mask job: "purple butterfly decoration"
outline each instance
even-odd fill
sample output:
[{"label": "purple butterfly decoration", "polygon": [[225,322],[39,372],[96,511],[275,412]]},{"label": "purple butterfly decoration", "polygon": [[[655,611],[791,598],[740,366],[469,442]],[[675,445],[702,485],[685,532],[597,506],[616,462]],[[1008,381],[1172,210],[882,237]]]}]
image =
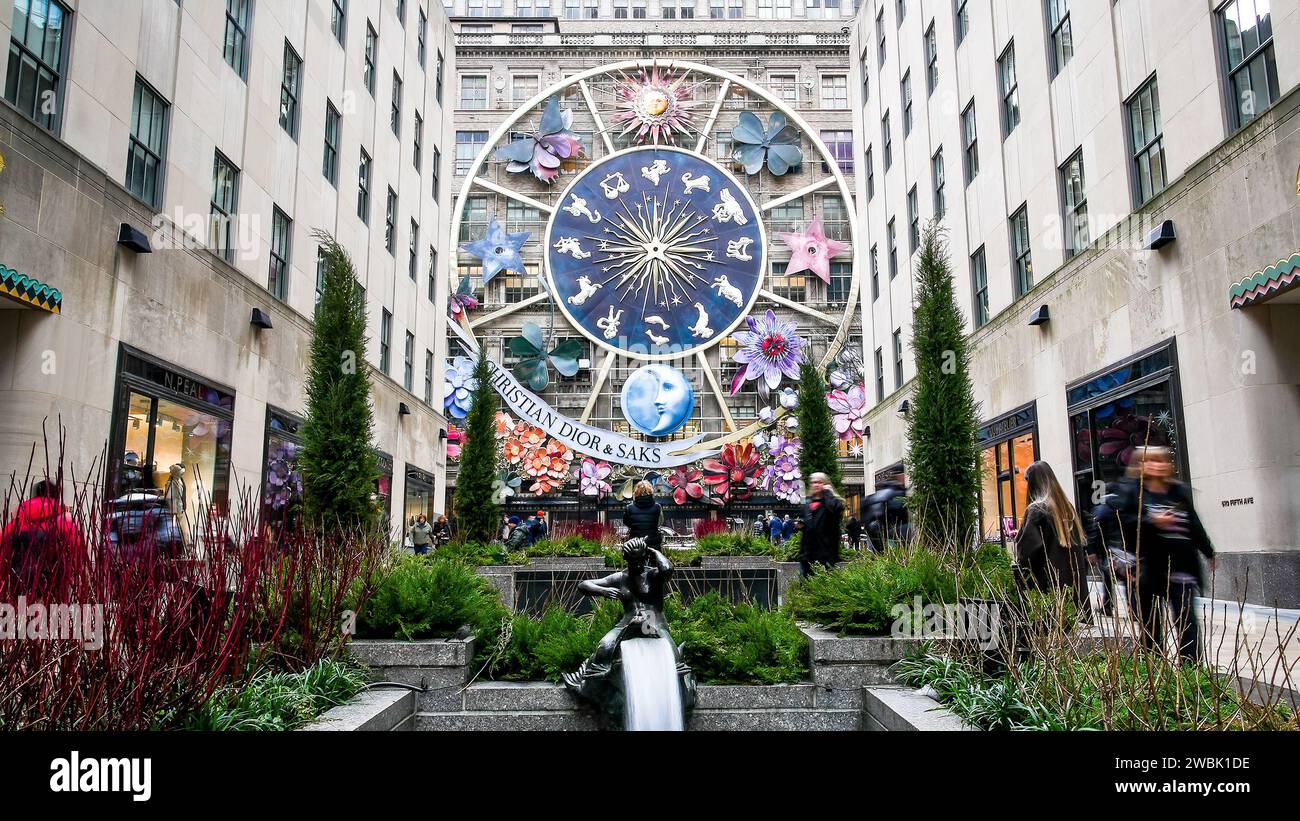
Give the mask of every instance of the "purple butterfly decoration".
[{"label": "purple butterfly decoration", "polygon": [[474,295],[474,290],[469,276],[464,276],[461,281],[458,290],[450,296],[449,307],[451,315],[457,319],[463,318],[468,312],[478,308],[480,303]]}]

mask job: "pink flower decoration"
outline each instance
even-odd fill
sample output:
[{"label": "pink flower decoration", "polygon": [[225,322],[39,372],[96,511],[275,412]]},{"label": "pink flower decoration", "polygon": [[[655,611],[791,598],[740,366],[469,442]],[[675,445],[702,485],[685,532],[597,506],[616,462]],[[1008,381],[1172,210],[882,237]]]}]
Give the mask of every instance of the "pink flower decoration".
[{"label": "pink flower decoration", "polygon": [[703,475],[700,470],[689,465],[676,467],[673,472],[668,478],[669,485],[673,488],[673,498],[676,505],[684,505],[690,500],[699,500],[705,498],[706,492],[701,482]]},{"label": "pink flower decoration", "polygon": [[820,218],[815,218],[804,232],[781,233],[780,237],[791,250],[792,255],[786,269],[787,275],[803,271],[811,271],[826,283],[830,281],[830,260],[839,255],[849,248],[849,244],[827,238]]},{"label": "pink flower decoration", "polygon": [[601,498],[612,491],[612,487],[606,480],[612,471],[612,467],[606,462],[597,462],[589,458],[584,458],[581,463],[580,472],[580,490],[583,495]]},{"label": "pink flower decoration", "polygon": [[864,384],[855,384],[847,392],[837,389],[830,392],[827,398],[828,404],[835,413],[833,423],[838,436],[845,442],[863,438],[867,425],[866,419],[867,407],[866,391]]}]

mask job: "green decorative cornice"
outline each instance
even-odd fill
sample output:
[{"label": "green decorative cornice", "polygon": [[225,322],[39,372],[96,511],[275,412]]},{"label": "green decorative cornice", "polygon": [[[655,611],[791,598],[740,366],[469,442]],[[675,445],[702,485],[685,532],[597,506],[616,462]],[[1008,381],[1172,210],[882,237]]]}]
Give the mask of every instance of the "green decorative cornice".
[{"label": "green decorative cornice", "polygon": [[1279,261],[1238,281],[1231,286],[1229,292],[1231,308],[1239,308],[1266,299],[1294,286],[1300,281],[1300,251],[1287,258]]},{"label": "green decorative cornice", "polygon": [[58,315],[61,311],[62,295],[60,290],[0,263],[0,293],[13,299]]}]

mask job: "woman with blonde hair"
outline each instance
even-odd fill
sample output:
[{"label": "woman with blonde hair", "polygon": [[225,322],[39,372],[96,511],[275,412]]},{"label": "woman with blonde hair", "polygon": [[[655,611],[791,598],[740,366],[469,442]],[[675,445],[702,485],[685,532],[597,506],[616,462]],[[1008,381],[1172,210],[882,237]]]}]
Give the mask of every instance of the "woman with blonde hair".
[{"label": "woman with blonde hair", "polygon": [[1024,583],[1039,591],[1069,590],[1080,616],[1090,620],[1091,614],[1087,607],[1086,538],[1081,519],[1061,487],[1050,465],[1043,461],[1035,461],[1025,471],[1029,500],[1017,534],[1015,548],[1016,562]]},{"label": "woman with blonde hair", "polygon": [[659,549],[662,544],[662,536],[660,529],[662,518],[662,507],[654,500],[654,488],[651,482],[642,479],[635,487],[633,501],[627,505],[623,517],[623,524],[628,527],[627,539],[642,537],[646,539],[646,545],[651,548]]}]

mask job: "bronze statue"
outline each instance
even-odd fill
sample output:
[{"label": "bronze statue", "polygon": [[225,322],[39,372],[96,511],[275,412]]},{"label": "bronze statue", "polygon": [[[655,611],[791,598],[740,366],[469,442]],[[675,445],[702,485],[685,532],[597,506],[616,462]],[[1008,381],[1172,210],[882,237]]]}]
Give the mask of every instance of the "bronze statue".
[{"label": "bronze statue", "polygon": [[[627,562],[627,568],[602,578],[582,582],[578,589],[584,595],[618,599],[624,606],[624,616],[602,639],[593,653],[575,672],[565,674],[564,682],[571,691],[596,703],[615,726],[620,726],[626,709],[619,646],[627,640],[666,638],[671,643],[672,639],[663,612],[666,586],[673,573],[673,563],[659,550],[648,547],[645,538],[634,538],[622,544],[622,553]],[[693,673],[682,659],[682,648],[673,645],[683,710],[689,711],[695,703],[695,682]]]}]

